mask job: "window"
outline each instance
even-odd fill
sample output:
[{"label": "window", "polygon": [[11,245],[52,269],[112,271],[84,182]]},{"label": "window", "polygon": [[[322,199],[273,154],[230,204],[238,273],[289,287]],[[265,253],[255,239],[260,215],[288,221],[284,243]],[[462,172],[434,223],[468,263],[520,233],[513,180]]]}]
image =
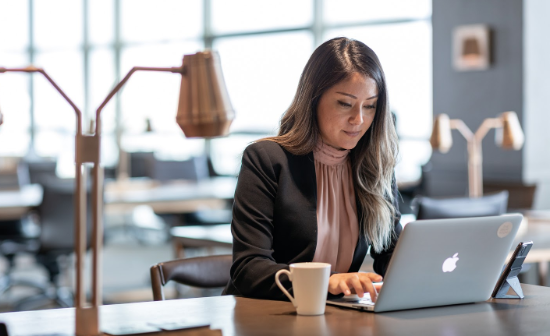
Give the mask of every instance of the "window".
[{"label": "window", "polygon": [[[10,73],[0,76],[0,109],[4,116],[4,123],[0,129],[0,156],[20,156],[25,154],[30,144],[31,113],[30,115],[31,102],[29,92],[30,81],[28,75]],[[29,38],[28,1],[0,1],[0,66],[9,67],[21,67],[30,63],[27,51],[29,46]]]},{"label": "window", "polygon": [[[32,63],[45,69],[85,114],[85,131],[97,108],[116,83],[134,66],[178,66],[183,56],[207,48],[219,50],[227,86],[237,115],[229,138],[209,140],[186,139],[174,122],[180,77],[169,73],[136,73],[120,93],[105,108],[102,114],[103,147],[101,160],[105,166],[116,166],[119,154],[118,146],[127,151],[155,151],[158,155],[177,159],[199,154],[206,150],[212,155],[214,167],[221,174],[235,174],[238,170],[242,151],[248,142],[276,133],[281,115],[291,103],[301,72],[314,48],[325,40],[335,36],[348,36],[365,42],[378,54],[387,75],[391,108],[397,116],[404,166],[416,167],[432,153],[426,143],[431,127],[431,0],[274,0],[266,1],[244,0],[94,0],[0,1],[0,66],[15,67]],[[39,155],[63,158],[63,162],[72,162],[75,119],[72,109],[43,78],[21,74],[5,74],[0,77],[0,106],[7,120],[0,130],[0,155],[23,155],[31,145]],[[147,120],[151,124],[153,132],[145,132]]]}]

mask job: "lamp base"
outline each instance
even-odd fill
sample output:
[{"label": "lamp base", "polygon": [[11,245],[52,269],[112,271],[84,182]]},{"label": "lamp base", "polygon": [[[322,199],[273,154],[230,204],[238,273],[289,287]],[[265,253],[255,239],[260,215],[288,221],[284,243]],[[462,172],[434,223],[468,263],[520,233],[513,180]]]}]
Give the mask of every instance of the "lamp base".
[{"label": "lamp base", "polygon": [[78,336],[95,336],[100,334],[99,325],[99,312],[98,307],[89,307],[85,308],[76,308],[75,315],[76,313],[75,326],[75,334]]}]

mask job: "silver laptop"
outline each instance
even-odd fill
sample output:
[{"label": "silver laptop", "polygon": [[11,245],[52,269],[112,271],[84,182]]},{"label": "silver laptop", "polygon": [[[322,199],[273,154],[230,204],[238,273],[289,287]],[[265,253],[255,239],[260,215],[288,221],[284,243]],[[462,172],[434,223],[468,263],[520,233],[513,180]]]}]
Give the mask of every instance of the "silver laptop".
[{"label": "silver laptop", "polygon": [[448,305],[485,301],[489,299],[503,267],[523,217],[520,213],[500,216],[436,220],[420,220],[407,224],[401,234],[384,278],[384,282],[376,303],[372,303],[367,293],[363,299],[346,297],[334,300],[328,300],[327,304],[342,306],[361,310],[379,312]]}]

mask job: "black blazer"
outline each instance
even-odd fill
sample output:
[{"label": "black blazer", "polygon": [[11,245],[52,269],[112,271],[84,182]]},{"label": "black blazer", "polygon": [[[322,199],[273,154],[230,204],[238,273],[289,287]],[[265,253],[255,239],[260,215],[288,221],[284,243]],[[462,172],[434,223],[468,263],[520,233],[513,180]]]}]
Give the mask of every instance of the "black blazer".
[{"label": "black blazer", "polygon": [[[257,298],[287,300],[275,282],[275,273],[282,269],[289,269],[289,264],[300,262],[312,262],[317,244],[317,187],[313,153],[301,156],[293,155],[273,141],[261,141],[248,146],[244,152],[233,205],[233,219],[231,225],[233,237],[233,263],[230,271],[231,279],[223,293]],[[401,230],[399,223],[400,215],[398,210],[394,225],[394,235],[391,246],[381,253],[370,252],[374,260],[374,269],[378,274],[384,275]],[[359,237],[349,272],[358,272],[368,249],[368,244],[361,231]],[[291,283],[282,276],[281,281],[287,289],[291,288]],[[397,211],[397,189],[394,181],[394,205]]]}]

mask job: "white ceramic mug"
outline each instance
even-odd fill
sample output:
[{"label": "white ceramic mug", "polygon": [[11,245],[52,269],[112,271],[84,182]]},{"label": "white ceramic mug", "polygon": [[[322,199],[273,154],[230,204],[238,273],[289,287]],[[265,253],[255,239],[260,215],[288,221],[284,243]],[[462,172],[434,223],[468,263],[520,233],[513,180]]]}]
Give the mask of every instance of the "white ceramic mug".
[{"label": "white ceramic mug", "polygon": [[[330,275],[331,265],[327,263],[311,262],[290,264],[290,271],[284,269],[277,272],[275,276],[275,280],[278,286],[293,304],[299,315],[319,315],[324,314],[328,289],[328,284]],[[286,290],[279,280],[279,276],[284,273],[287,274],[292,284],[294,297]]]}]

